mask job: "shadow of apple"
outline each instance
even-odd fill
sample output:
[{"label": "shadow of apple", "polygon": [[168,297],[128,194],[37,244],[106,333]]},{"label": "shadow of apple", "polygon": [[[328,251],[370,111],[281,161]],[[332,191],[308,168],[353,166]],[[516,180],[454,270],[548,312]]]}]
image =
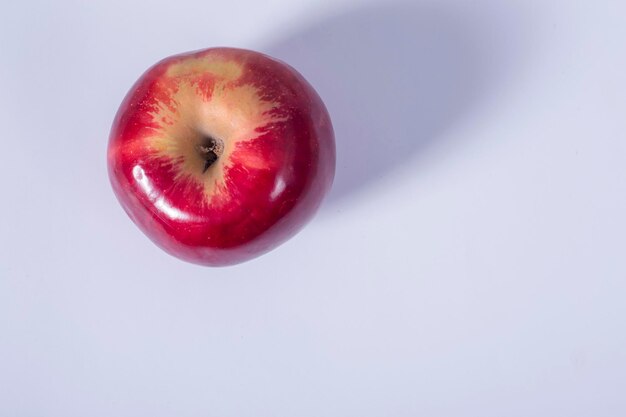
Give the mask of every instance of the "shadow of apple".
[{"label": "shadow of apple", "polygon": [[334,186],[322,210],[347,201],[350,196],[363,189],[401,165],[415,161],[415,155],[424,153],[438,143],[442,133],[468,114],[473,106],[497,86],[499,81],[514,66],[521,16],[495,2],[471,8],[460,2],[424,6],[414,5],[390,5],[352,11],[326,19],[263,48],[265,52],[289,63],[300,71],[313,85],[326,103],[334,123],[337,147],[337,171]]}]

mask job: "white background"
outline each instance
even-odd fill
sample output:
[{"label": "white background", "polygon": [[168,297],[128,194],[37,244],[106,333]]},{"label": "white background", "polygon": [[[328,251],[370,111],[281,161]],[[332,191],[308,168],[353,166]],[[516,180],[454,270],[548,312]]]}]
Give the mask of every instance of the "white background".
[{"label": "white background", "polygon": [[[0,417],[212,416],[219,417],[428,416],[626,416],[626,29],[624,1],[492,0],[395,3],[383,0],[267,1],[37,2],[2,0],[0,14]],[[161,252],[130,222],[113,195],[107,178],[105,153],[110,125],[122,97],[145,69],[164,56],[211,46],[235,46],[263,51],[291,63],[309,79],[327,104],[337,130],[338,170],[335,185],[318,216],[298,236],[271,253],[238,267],[212,269],[184,263]]]}]

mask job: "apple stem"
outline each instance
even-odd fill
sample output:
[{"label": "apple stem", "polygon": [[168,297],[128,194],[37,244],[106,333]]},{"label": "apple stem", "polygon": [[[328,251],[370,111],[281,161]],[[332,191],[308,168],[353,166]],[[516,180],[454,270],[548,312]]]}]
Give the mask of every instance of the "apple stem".
[{"label": "apple stem", "polygon": [[201,157],[204,161],[203,173],[205,173],[217,160],[223,151],[223,144],[221,140],[208,136],[206,137],[204,137],[200,144],[197,146],[197,150]]},{"label": "apple stem", "polygon": [[205,160],[204,167],[202,172],[205,173],[213,163],[217,160],[217,156],[213,153],[212,153],[208,155],[207,154],[207,159]]}]

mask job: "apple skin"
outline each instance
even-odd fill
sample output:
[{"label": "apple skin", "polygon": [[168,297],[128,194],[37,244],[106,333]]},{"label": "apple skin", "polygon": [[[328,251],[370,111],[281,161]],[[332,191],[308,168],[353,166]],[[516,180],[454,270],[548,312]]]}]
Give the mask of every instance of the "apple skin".
[{"label": "apple skin", "polygon": [[[225,266],[247,261],[273,249],[294,235],[312,218],[332,183],[335,170],[335,143],[330,117],[321,99],[308,82],[289,65],[258,52],[232,48],[212,48],[165,58],[146,71],[127,94],[118,111],[111,130],[108,149],[108,173],[114,192],[129,217],[160,248],[181,259],[206,266]],[[206,156],[206,140],[216,149],[210,158]]]}]

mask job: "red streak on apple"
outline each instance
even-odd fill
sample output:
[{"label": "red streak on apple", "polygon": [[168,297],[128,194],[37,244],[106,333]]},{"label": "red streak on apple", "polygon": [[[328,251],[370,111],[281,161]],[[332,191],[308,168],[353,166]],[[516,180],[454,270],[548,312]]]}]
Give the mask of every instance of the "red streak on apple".
[{"label": "red streak on apple", "polygon": [[152,241],[169,253],[187,261],[205,265],[218,266],[240,263],[272,250],[299,231],[313,216],[331,185],[335,170],[335,148],[333,130],[328,112],[316,92],[296,70],[284,63],[257,52],[231,48],[214,48],[166,58],[149,69],[130,90],[117,113],[110,135],[108,153],[109,176],[116,196],[129,216]]}]

